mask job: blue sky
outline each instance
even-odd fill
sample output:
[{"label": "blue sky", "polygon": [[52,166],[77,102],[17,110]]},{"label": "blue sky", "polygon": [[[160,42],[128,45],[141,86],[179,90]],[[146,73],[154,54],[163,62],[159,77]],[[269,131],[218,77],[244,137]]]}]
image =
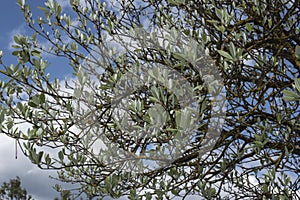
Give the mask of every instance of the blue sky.
[{"label": "blue sky", "polygon": [[[49,178],[49,175],[55,176],[57,174],[53,171],[43,171],[39,169],[23,156],[19,149],[18,159],[15,159],[14,142],[12,139],[8,138],[2,134],[0,134],[0,184],[18,176],[21,178],[22,186],[27,189],[28,193],[38,200],[49,200],[61,196],[51,187],[57,182]],[[11,55],[12,49],[9,47],[12,42],[13,35],[20,34],[27,34],[26,25],[23,19],[23,15],[20,10],[16,0],[2,0],[0,8],[0,49],[4,51],[3,62],[7,65],[11,63],[16,63],[16,58]],[[60,78],[67,74],[67,68],[66,63],[53,57],[49,57],[49,61],[53,64],[49,68],[49,72],[56,76],[60,76]],[[37,5],[43,4],[43,1],[31,0],[26,1],[30,4],[32,9],[36,9]]]},{"label": "blue sky", "polygon": [[12,33],[17,31],[21,26],[24,26],[22,15],[16,2],[16,0],[6,0],[1,2],[0,11],[0,33],[1,31],[0,38],[0,46],[3,51],[4,51],[5,55],[4,61],[12,61],[12,58],[10,59],[6,56],[10,54],[9,49],[9,44],[11,40],[11,35]]},{"label": "blue sky", "polygon": [[[0,11],[0,18],[1,16],[0,25],[0,32],[1,30],[0,39],[0,47],[4,52],[3,61],[5,64],[16,63],[16,57],[11,56],[12,50],[11,45],[13,41],[13,36],[18,34],[31,35],[31,32],[24,21],[23,14],[17,4],[17,0],[5,0],[1,2]],[[47,56],[43,58],[48,60],[50,64],[47,70],[57,78],[61,78],[65,77],[69,73],[70,73],[69,69],[67,65],[67,61],[53,56]],[[26,0],[34,14],[42,15],[42,12],[36,7],[43,6],[43,4],[47,0]],[[58,0],[64,2],[65,6],[68,0]],[[37,16],[35,15],[32,17],[37,18]]]}]

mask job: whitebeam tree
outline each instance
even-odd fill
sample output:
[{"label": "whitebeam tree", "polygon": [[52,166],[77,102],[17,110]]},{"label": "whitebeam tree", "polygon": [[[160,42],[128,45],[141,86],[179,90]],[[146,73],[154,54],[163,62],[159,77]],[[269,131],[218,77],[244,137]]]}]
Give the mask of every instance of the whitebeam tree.
[{"label": "whitebeam tree", "polygon": [[[32,35],[16,35],[13,54],[18,62],[15,66],[3,63],[0,73],[3,78],[1,82],[0,129],[2,133],[16,139],[24,154],[35,164],[44,169],[58,170],[58,179],[64,182],[77,183],[77,195],[84,193],[90,198],[102,198],[108,196],[116,198],[126,195],[130,199],[170,199],[174,197],[187,198],[192,195],[205,199],[300,199],[299,164],[300,147],[299,142],[299,108],[300,90],[299,77],[300,56],[299,25],[299,1],[249,1],[241,0],[225,1],[203,0],[131,0],[127,1],[69,0],[69,6],[64,7],[54,0],[49,0],[39,9],[44,15],[39,17],[24,0],[18,0],[20,7]],[[43,57],[47,54],[67,60],[72,79],[58,80],[55,73],[49,74],[51,66]],[[63,191],[58,185],[56,190]]]}]

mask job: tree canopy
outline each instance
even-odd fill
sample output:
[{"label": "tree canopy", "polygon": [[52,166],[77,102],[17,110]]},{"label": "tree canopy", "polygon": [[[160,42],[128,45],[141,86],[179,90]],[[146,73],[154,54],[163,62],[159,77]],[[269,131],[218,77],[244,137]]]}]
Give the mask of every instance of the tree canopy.
[{"label": "tree canopy", "polygon": [[0,195],[1,199],[6,200],[10,200],[8,199],[14,200],[12,199],[19,200],[32,200],[31,196],[29,195],[27,195],[27,191],[21,187],[21,182],[19,177],[16,177],[16,179],[11,179],[8,183],[6,182],[3,183],[0,189]]},{"label": "tree canopy", "polygon": [[[13,54],[19,63],[10,65],[3,63],[0,72],[4,78],[1,82],[0,131],[17,140],[24,154],[35,164],[41,168],[58,170],[58,177],[62,182],[79,183],[78,194],[84,193],[91,197],[119,197],[125,195],[130,199],[170,199],[175,196],[185,198],[189,195],[196,195],[205,199],[293,199],[300,198],[299,166],[300,146],[299,104],[300,94],[299,68],[300,64],[299,10],[300,2],[285,0],[262,0],[258,1],[238,0],[226,1],[204,0],[130,0],[126,1],[70,0],[68,6],[49,0],[37,12],[22,0],[18,0],[20,7],[32,35],[16,35]],[[46,57],[64,58],[68,65],[72,77],[65,80],[57,79],[55,73],[49,74],[51,66]],[[64,190],[57,185],[57,190]]]}]

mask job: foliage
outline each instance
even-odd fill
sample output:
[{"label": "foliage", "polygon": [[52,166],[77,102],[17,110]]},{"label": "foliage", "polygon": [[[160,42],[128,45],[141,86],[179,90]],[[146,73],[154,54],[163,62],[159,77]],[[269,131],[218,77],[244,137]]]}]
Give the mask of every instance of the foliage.
[{"label": "foliage", "polygon": [[[18,65],[4,65],[0,73],[7,78],[0,82],[2,103],[0,109],[1,131],[19,141],[25,155],[41,168],[59,170],[58,178],[64,182],[80,183],[79,193],[86,193],[91,197],[119,197],[127,194],[129,199],[150,199],[154,196],[158,199],[195,194],[207,199],[217,198],[254,199],[299,199],[299,157],[300,153],[299,138],[299,104],[298,100],[299,84],[300,51],[299,30],[299,1],[278,0],[274,1],[261,0],[257,1],[236,0],[230,1],[200,0],[134,0],[124,1],[70,0],[70,8],[64,8],[53,0],[48,0],[40,9],[45,16],[36,17],[31,11],[30,6],[19,0],[26,22],[33,32],[32,36],[16,35],[13,54],[18,60]],[[163,69],[157,71],[155,66],[164,66],[177,72],[188,84],[197,103],[197,112],[180,108],[180,98],[172,93],[172,83]],[[199,61],[186,47],[176,43],[179,50],[174,51],[170,45],[163,48],[157,44],[159,36],[148,34],[153,29],[170,30],[170,37],[176,38],[178,31],[184,36],[193,38],[192,44],[201,46],[203,56]],[[206,138],[212,126],[213,109],[212,90],[219,90],[222,83],[226,92],[227,109],[225,122],[220,131],[220,137]],[[66,59],[75,78],[65,82],[47,73],[50,64],[44,59],[45,53]],[[198,71],[213,64],[217,67],[213,75],[214,80],[219,73],[224,81],[217,81],[214,85],[206,84]],[[146,167],[142,160],[144,155],[155,163],[160,161],[160,154],[170,162],[155,168]],[[139,43],[136,48],[131,47],[120,53],[116,44],[127,44],[131,37]],[[155,82],[134,88],[130,85],[145,78],[154,76]],[[170,159],[163,153],[172,151],[164,147],[175,141],[176,158]],[[156,134],[143,137],[134,135],[146,125]],[[148,64],[155,67],[138,77],[133,76]],[[191,124],[195,125],[185,141],[182,134]],[[130,95],[116,103],[123,90],[131,91]],[[28,126],[28,132],[20,130],[20,123]],[[215,141],[205,152],[201,151],[210,141]],[[179,79],[175,79],[175,89],[182,85]],[[46,148],[57,149],[57,155],[49,152]],[[199,115],[199,123],[193,123],[194,115]],[[121,117],[112,117],[119,108]],[[129,40],[121,36],[128,32]],[[210,58],[204,57],[204,51],[209,53]],[[150,37],[152,45],[145,45]],[[167,88],[162,84],[164,80],[169,84]],[[104,143],[107,148],[100,148]]]},{"label": "foliage", "polygon": [[287,101],[299,101],[300,99],[300,79],[298,78],[295,79],[295,84],[293,84],[293,88],[295,91],[288,90],[284,90],[283,92],[285,95],[284,99]]},{"label": "foliage", "polygon": [[[71,198],[71,191],[67,190],[62,190],[60,193],[60,199],[63,200],[68,200],[73,199],[75,198]],[[55,198],[54,200],[59,200],[59,198]]]},{"label": "foliage", "polygon": [[0,195],[1,199],[10,200],[8,199],[14,200],[12,199],[21,200],[30,200],[32,199],[30,195],[27,195],[27,191],[21,187],[21,182],[19,177],[16,177],[16,179],[12,179],[8,182],[10,183],[4,182],[2,185],[0,189]]}]

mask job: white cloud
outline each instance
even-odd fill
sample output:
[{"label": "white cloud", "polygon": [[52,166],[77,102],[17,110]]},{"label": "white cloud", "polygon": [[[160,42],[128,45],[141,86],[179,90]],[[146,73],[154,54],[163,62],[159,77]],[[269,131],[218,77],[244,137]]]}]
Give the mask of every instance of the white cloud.
[{"label": "white cloud", "polygon": [[24,156],[18,148],[18,157],[19,158],[15,159],[15,140],[6,136],[7,135],[0,134],[0,185],[5,181],[6,182],[19,176],[21,180],[22,185],[21,186],[27,190],[28,194],[33,195],[34,199],[45,200],[52,200],[56,197],[59,197],[59,194],[51,187],[58,182],[49,178],[49,175],[54,176],[56,175],[55,171],[44,171],[40,169],[35,165],[32,164],[29,159]]},{"label": "white cloud", "polygon": [[[71,8],[70,1],[66,0],[56,0],[56,2],[60,5],[61,5],[63,10],[70,8]],[[85,0],[80,0],[80,4],[83,5],[85,5],[86,0],[85,2]]]},{"label": "white cloud", "polygon": [[[58,197],[61,195],[52,188],[56,184],[60,184],[67,188],[71,186],[50,178],[49,176],[56,177],[57,175],[55,170],[43,170],[39,168],[28,159],[22,152],[18,146],[17,149],[17,160],[15,157],[16,152],[15,147],[15,140],[5,135],[0,133],[0,186],[4,181],[6,182],[19,176],[21,180],[22,186],[24,188],[27,190],[28,194],[32,195],[34,199],[41,200],[52,200],[56,197]],[[37,150],[42,150],[50,154],[51,157],[56,157],[58,149],[52,149],[41,147]],[[26,133],[31,126],[27,123],[19,123],[17,126],[19,130]],[[65,81],[63,79],[60,83],[62,90],[69,93],[70,91],[64,85]],[[75,80],[71,78],[65,79],[70,83]],[[17,119],[16,122],[20,122]]]},{"label": "white cloud", "polygon": [[57,0],[55,1],[61,5],[63,9],[69,8],[70,6],[70,2],[66,0]]},{"label": "white cloud", "polygon": [[27,24],[23,23],[17,27],[11,31],[10,30],[9,37],[10,35],[8,46],[7,48],[12,51],[15,50],[15,49],[11,46],[15,44],[14,37],[14,36],[19,35],[24,35],[26,32],[26,25]]}]

